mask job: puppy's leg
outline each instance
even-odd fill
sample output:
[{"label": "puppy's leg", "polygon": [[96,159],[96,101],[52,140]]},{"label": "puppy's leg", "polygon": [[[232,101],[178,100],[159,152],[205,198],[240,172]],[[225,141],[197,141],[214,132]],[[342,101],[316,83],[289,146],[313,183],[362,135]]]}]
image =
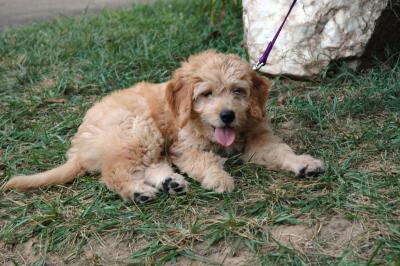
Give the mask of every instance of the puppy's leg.
[{"label": "puppy's leg", "polygon": [[211,189],[221,193],[224,192],[229,192],[233,191],[234,187],[234,181],[232,177],[225,171],[223,167],[224,159],[218,156],[211,152],[203,152],[193,149],[187,149],[185,150],[180,150],[178,155],[173,156],[173,163],[178,166],[180,170],[186,173],[190,176],[196,179],[203,187],[207,189]]},{"label": "puppy's leg", "polygon": [[166,162],[158,162],[160,163],[153,164],[149,166],[145,169],[145,183],[149,184],[159,190],[163,190],[171,194],[179,194],[183,193],[187,191],[188,186],[187,182],[181,174],[175,173],[170,165]]},{"label": "puppy's leg", "polygon": [[120,195],[123,199],[128,200],[132,200],[136,202],[141,203],[155,199],[157,197],[156,194],[158,190],[145,182],[144,173],[144,169],[140,166],[125,158],[116,158],[108,163],[104,168],[103,167],[101,180],[105,183],[108,188],[113,191]]},{"label": "puppy's leg", "polygon": [[120,123],[118,128],[114,128],[112,135],[107,138],[107,144],[111,147],[108,152],[104,152],[102,171],[102,180],[109,188],[117,193],[125,199],[131,199],[135,201],[143,202],[155,199],[158,189],[147,183],[145,177],[146,173],[145,169],[147,165],[151,165],[159,161],[163,145],[163,140],[161,134],[151,118],[143,114],[144,115],[133,117],[129,117]]},{"label": "puppy's leg", "polygon": [[262,165],[272,170],[285,170],[290,171],[296,174],[296,176],[302,177],[315,175],[324,171],[324,166],[321,160],[315,159],[309,155],[296,155],[291,148],[277,137],[273,135],[269,129],[265,129],[248,139],[248,140],[244,154],[242,155],[242,159]]}]

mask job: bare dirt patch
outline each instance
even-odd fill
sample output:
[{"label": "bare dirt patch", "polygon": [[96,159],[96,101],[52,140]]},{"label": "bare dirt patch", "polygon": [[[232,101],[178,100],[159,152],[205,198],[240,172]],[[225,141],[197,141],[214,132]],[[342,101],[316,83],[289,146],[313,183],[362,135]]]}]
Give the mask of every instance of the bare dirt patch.
[{"label": "bare dirt patch", "polygon": [[360,239],[360,237],[364,231],[364,229],[361,223],[349,220],[340,215],[336,215],[331,218],[316,224],[313,226],[301,225],[279,226],[272,229],[271,233],[274,239],[284,245],[307,252],[308,251],[316,251],[332,257],[341,257],[344,251],[355,248]]},{"label": "bare dirt patch", "polygon": [[346,249],[352,249],[356,247],[355,243],[359,242],[359,238],[362,234],[364,232],[364,228],[360,222],[353,222],[348,220],[341,216],[334,216],[328,221],[323,224],[321,230],[319,234],[319,239],[321,242],[323,251],[327,255],[335,257],[340,257]]},{"label": "bare dirt patch", "polygon": [[277,241],[287,246],[292,247],[296,249],[301,249],[305,247],[310,245],[311,241],[315,238],[316,231],[315,228],[312,228],[305,225],[292,225],[288,226],[282,225],[283,226],[278,226],[274,228],[271,232],[273,238]]},{"label": "bare dirt patch", "polygon": [[[270,248],[279,244],[300,251],[304,254],[310,253],[311,254],[320,253],[332,257],[341,257],[345,251],[355,249],[358,245],[364,229],[361,223],[349,220],[340,215],[336,215],[328,219],[326,219],[312,225],[305,224],[293,225],[281,225],[271,228],[271,243],[266,246],[260,248],[259,252],[270,252]],[[242,247],[236,251],[228,244],[224,243],[208,248],[204,242],[195,246],[193,249],[198,258],[194,259],[182,256],[177,258],[176,265],[185,266],[183,265],[202,266],[215,264],[232,266],[241,265],[258,265],[257,256],[249,251],[247,248]]]},{"label": "bare dirt patch", "polygon": [[109,237],[93,239],[90,239],[83,249],[82,254],[79,260],[72,264],[77,265],[123,265],[128,264],[128,260],[131,255],[136,251],[145,245],[146,241],[143,239],[138,241],[136,240],[127,240],[120,236],[116,237]]},{"label": "bare dirt patch", "polygon": [[[239,266],[242,265],[258,265],[257,257],[246,248],[242,248],[236,251],[230,246],[224,243],[208,248],[204,242],[200,244],[196,245],[193,249],[195,253],[198,257],[198,259],[194,259],[182,256],[178,257],[176,263],[177,266],[196,266],[219,265]],[[175,264],[167,263],[165,265],[171,266]]]},{"label": "bare dirt patch", "polygon": [[[0,261],[1,265],[28,265],[32,264],[37,261],[43,259],[43,252],[39,251],[42,247],[36,239],[31,239],[26,242],[21,244],[14,245],[10,245],[0,242],[0,250],[1,254],[0,257]],[[46,255],[46,262],[51,265],[65,265],[65,262],[62,257],[50,254]]]},{"label": "bare dirt patch", "polygon": [[[125,265],[129,263],[129,258],[133,252],[143,247],[145,240],[134,241],[125,239],[120,236],[116,237],[109,237],[101,238],[99,237],[90,239],[79,254],[74,254],[73,252],[63,251],[57,253],[48,253],[44,260],[47,265],[103,265]],[[10,245],[0,242],[0,265],[15,265],[15,262],[22,265],[29,265],[34,263],[43,259],[44,254],[42,245],[35,239],[31,239],[25,243],[14,245]]]},{"label": "bare dirt patch", "polygon": [[[330,218],[314,224],[311,226],[306,224],[294,225],[280,225],[271,229],[271,236],[276,242],[271,241],[270,245],[275,246],[277,242],[291,248],[307,253],[318,253],[337,258],[342,256],[344,252],[356,250],[362,240],[365,230],[360,222],[350,221],[339,214]],[[124,265],[129,264],[129,258],[136,251],[143,247],[146,243],[146,239],[136,240],[128,239],[122,236],[108,236],[103,238],[99,237],[90,239],[79,254],[56,254],[50,253],[46,255],[46,263],[50,265]],[[226,243],[222,243],[208,248],[207,243],[203,242],[192,247],[195,258],[181,256],[177,258],[176,265],[184,266],[189,265],[196,266],[215,265],[227,265],[231,266],[244,265],[254,265],[258,264],[257,256],[244,247],[237,249]],[[35,238],[24,243],[15,245],[8,245],[0,242],[0,265],[13,265],[15,261],[20,264],[30,264],[43,258],[43,247]],[[265,251],[270,250],[271,246],[267,245]],[[170,262],[165,265],[172,265]]]}]

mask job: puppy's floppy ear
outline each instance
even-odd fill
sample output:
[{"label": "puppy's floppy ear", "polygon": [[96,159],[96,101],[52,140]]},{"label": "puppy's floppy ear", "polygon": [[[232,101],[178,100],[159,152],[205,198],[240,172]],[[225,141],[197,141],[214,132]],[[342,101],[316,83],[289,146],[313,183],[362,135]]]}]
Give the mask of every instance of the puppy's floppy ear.
[{"label": "puppy's floppy ear", "polygon": [[255,72],[253,73],[252,74],[252,86],[250,94],[249,111],[250,115],[255,119],[259,121],[263,120],[266,116],[266,114],[265,107],[269,92],[271,86],[271,82],[266,78],[261,76],[258,76]]},{"label": "puppy's floppy ear", "polygon": [[190,84],[184,84],[190,82],[185,82],[184,78],[181,77],[180,73],[175,73],[174,78],[167,84],[166,91],[166,99],[168,103],[169,107],[177,122],[180,127],[182,127],[186,124],[190,117],[191,113],[192,106],[192,102],[193,86],[190,86]]}]

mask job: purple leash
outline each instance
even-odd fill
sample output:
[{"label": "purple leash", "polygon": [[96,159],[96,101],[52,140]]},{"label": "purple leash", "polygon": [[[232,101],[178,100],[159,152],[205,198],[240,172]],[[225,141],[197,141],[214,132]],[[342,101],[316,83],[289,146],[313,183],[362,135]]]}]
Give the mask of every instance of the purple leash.
[{"label": "purple leash", "polygon": [[258,63],[257,63],[253,66],[253,70],[257,71],[262,67],[266,65],[266,62],[271,51],[282,29],[294,6],[296,4],[297,0],[294,0],[286,16],[281,24],[272,41],[270,42],[269,43],[266,49],[262,55],[259,59]]}]

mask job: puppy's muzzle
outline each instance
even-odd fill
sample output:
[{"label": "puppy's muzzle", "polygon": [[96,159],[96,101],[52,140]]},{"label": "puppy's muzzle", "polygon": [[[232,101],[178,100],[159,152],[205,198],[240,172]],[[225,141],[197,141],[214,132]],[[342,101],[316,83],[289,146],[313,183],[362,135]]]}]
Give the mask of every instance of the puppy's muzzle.
[{"label": "puppy's muzzle", "polygon": [[224,110],[220,113],[220,117],[221,121],[227,124],[229,124],[234,121],[235,117],[235,112],[231,110]]}]

